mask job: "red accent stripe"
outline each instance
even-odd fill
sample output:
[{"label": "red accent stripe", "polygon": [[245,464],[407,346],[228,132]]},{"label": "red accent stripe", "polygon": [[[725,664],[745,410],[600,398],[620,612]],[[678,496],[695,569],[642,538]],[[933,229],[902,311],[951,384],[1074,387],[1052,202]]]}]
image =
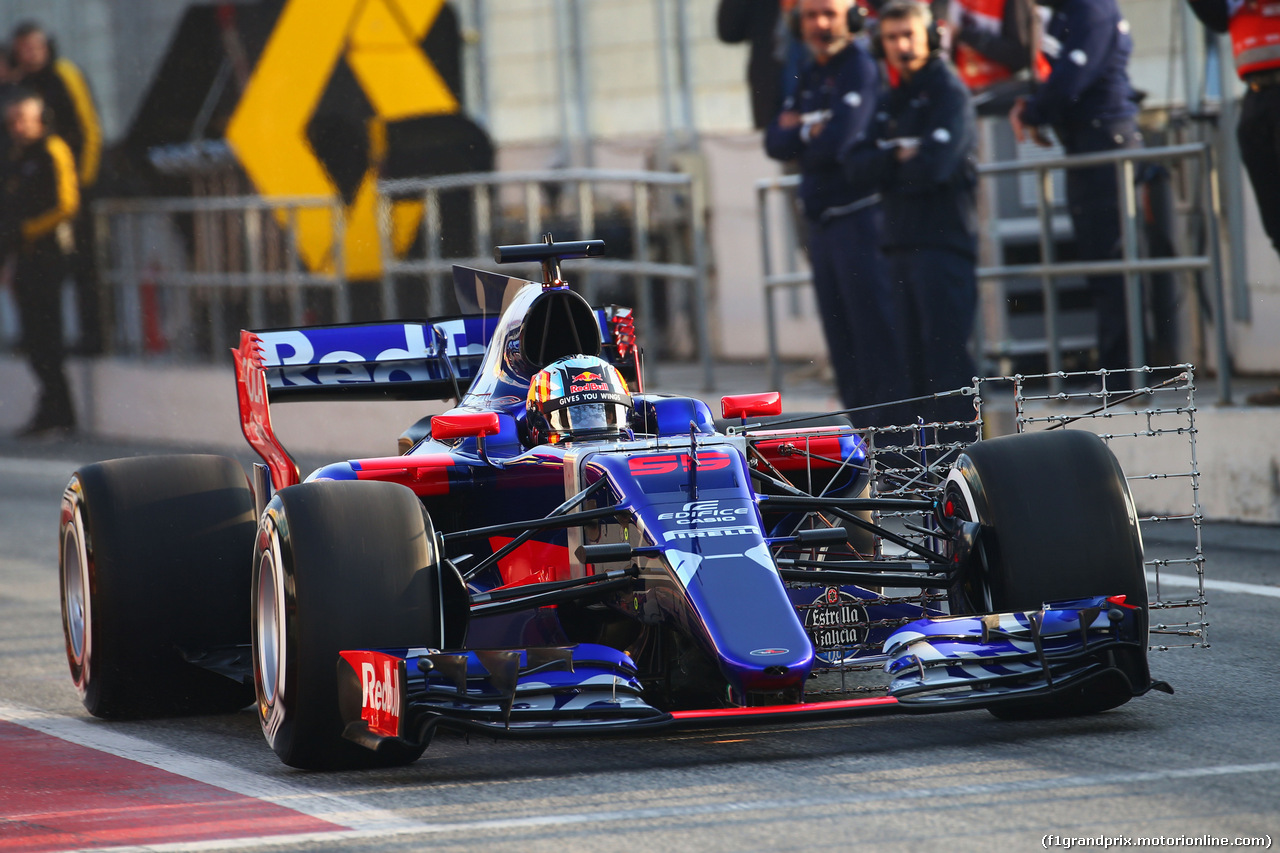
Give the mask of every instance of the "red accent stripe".
[{"label": "red accent stripe", "polygon": [[356,461],[353,466],[358,480],[374,480],[399,483],[407,486],[418,495],[443,495],[449,492],[449,469],[455,462],[449,454],[434,454],[371,458]]},{"label": "red accent stripe", "polygon": [[896,699],[891,697],[881,697],[868,699],[843,700],[785,705],[682,711],[675,711],[670,714],[675,720],[721,719],[803,713],[819,713],[879,706],[889,706],[898,704]]},{"label": "red accent stripe", "polygon": [[155,844],[338,831],[345,827],[126,759],[74,744],[0,720],[0,850],[29,853],[89,847]]}]

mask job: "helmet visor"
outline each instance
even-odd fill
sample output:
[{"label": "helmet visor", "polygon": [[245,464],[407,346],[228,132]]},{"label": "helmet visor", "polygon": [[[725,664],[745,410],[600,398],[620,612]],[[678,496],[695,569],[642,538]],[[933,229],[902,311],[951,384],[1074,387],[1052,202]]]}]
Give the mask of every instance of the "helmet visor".
[{"label": "helmet visor", "polygon": [[567,436],[580,437],[590,434],[618,434],[628,423],[627,408],[617,403],[582,403],[563,407],[550,413],[548,419],[553,431]]}]

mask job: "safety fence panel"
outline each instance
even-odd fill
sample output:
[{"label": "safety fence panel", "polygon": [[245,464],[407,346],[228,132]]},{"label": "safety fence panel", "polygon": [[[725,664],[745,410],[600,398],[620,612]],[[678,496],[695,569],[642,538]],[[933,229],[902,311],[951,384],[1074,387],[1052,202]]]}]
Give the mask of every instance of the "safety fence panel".
[{"label": "safety fence panel", "polygon": [[[127,355],[149,354],[201,359],[221,357],[238,339],[238,329],[323,321],[344,322],[352,317],[343,261],[345,222],[341,200],[325,197],[230,197],[106,199],[95,202],[99,277],[108,294],[112,320],[108,343],[111,353]],[[299,250],[299,224],[308,219],[319,220],[333,232],[329,255],[318,263],[305,264]]]},{"label": "safety fence panel", "polygon": [[[1220,214],[1218,179],[1212,148],[1205,142],[1060,157],[1016,160],[978,165],[979,178],[987,183],[1002,175],[1016,174],[1033,178],[1040,259],[1037,263],[984,266],[977,269],[978,280],[999,282],[1028,277],[1040,280],[1046,376],[1053,393],[1061,390],[1063,340],[1058,323],[1059,278],[1120,274],[1124,280],[1128,320],[1131,369],[1147,366],[1142,289],[1144,275],[1179,272],[1204,275],[1213,329],[1211,342],[1220,402],[1229,403],[1231,380],[1219,230]],[[1122,257],[1109,261],[1065,261],[1055,258],[1054,175],[1059,170],[1114,165],[1120,190]],[[781,388],[783,381],[777,334],[776,292],[811,286],[812,277],[800,254],[799,222],[793,210],[799,175],[757,180],[756,193],[771,387]],[[1203,228],[1201,254],[1156,258],[1139,257],[1139,207],[1135,185],[1135,169],[1143,163],[1176,163],[1192,169],[1196,176],[1191,222]],[[980,328],[977,332],[976,350],[984,356],[1008,350],[1009,341],[988,339]]]}]

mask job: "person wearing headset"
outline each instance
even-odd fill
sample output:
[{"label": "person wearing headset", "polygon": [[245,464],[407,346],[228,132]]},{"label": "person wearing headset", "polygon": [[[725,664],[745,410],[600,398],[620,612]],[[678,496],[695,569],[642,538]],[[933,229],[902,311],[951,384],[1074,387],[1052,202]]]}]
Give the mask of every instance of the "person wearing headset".
[{"label": "person wearing headset", "polygon": [[[879,72],[866,46],[854,34],[862,19],[852,0],[798,0],[794,22],[812,58],[801,70],[797,89],[765,133],[765,152],[774,159],[799,161],[801,178],[798,196],[804,212],[815,293],[839,394],[846,409],[898,400],[902,393],[902,352],[897,319],[879,251],[881,211],[873,189],[858,190],[845,178],[838,158],[841,150],[863,133],[871,120],[879,86]],[[887,420],[879,409],[857,412],[859,425],[879,425]]]},{"label": "person wearing headset", "polygon": [[[873,120],[840,155],[845,174],[856,192],[880,191],[884,208],[883,246],[893,290],[905,328],[909,396],[916,397],[971,385],[976,369],[968,348],[976,312],[976,129],[970,93],[944,55],[929,7],[917,0],[890,0],[880,10],[878,40],[894,84],[883,92],[875,107]],[[919,404],[912,413],[936,421],[972,421],[975,413],[970,398],[955,396]]]}]

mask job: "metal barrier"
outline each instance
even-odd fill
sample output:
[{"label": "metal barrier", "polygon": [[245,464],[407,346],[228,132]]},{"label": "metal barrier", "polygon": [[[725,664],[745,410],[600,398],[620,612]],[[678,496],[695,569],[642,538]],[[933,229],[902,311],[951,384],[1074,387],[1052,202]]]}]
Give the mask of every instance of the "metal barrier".
[{"label": "metal barrier", "polygon": [[[288,197],[232,196],[187,198],[103,199],[93,205],[97,224],[97,259],[101,282],[112,289],[114,328],[109,340],[112,351],[128,354],[162,350],[190,356],[203,348],[215,353],[235,342],[231,302],[251,328],[268,326],[268,314],[283,315],[278,321],[302,326],[306,312],[303,288],[313,288],[331,292],[333,320],[346,323],[352,314],[344,266],[345,219],[341,199],[322,197]],[[327,212],[332,229],[329,272],[309,271],[299,254],[298,225],[300,215],[317,215],[311,211]],[[268,297],[279,297],[279,311],[268,311]]]},{"label": "metal barrier", "polygon": [[[713,360],[709,316],[706,237],[702,214],[706,196],[701,181],[685,173],[587,169],[559,169],[500,173],[470,173],[428,178],[384,180],[378,183],[378,219],[383,271],[383,305],[393,314],[397,301],[396,276],[418,276],[426,279],[428,313],[443,304],[445,278],[453,264],[508,271],[495,265],[490,254],[498,239],[540,241],[547,216],[548,187],[558,187],[563,195],[574,198],[576,234],[581,238],[597,236],[597,208],[604,186],[620,187],[619,200],[627,215],[634,258],[599,258],[579,268],[588,283],[583,288],[589,301],[594,297],[589,276],[608,272],[632,277],[637,285],[637,324],[641,341],[652,339],[646,333],[653,331],[654,302],[649,280],[658,279],[691,282],[688,314],[695,322],[692,330],[703,371],[704,389],[713,388]],[[441,195],[452,192],[468,192],[473,210],[473,257],[440,257],[442,225]],[[399,258],[393,245],[393,205],[404,198],[422,202],[424,212],[420,223],[424,258]],[[654,238],[659,231],[672,235],[667,248],[673,254],[685,253],[689,263],[651,260]],[[502,219],[501,194],[517,199],[511,223]]]},{"label": "metal barrier", "polygon": [[[976,271],[979,280],[1032,276],[1040,278],[1044,301],[1048,379],[1052,393],[1061,392],[1061,342],[1058,334],[1055,277],[1121,274],[1125,277],[1131,368],[1142,368],[1146,361],[1140,276],[1145,273],[1209,271],[1212,300],[1219,403],[1231,402],[1230,355],[1228,349],[1219,236],[1220,208],[1217,173],[1211,148],[1206,142],[1145,149],[1128,149],[1049,159],[1007,161],[979,165],[978,172],[981,177],[1029,171],[1035,171],[1041,263],[982,267]],[[1061,262],[1053,258],[1052,189],[1051,174],[1054,170],[1094,166],[1115,164],[1121,190],[1122,258],[1113,261]],[[1167,160],[1198,160],[1200,169],[1202,216],[1207,232],[1207,254],[1183,257],[1148,259],[1138,258],[1138,214],[1134,176],[1134,163]],[[782,379],[778,350],[773,291],[801,287],[812,282],[808,271],[795,266],[777,273],[773,265],[774,237],[771,230],[768,202],[770,193],[794,194],[800,176],[789,176],[756,181],[771,383],[781,389]],[[794,227],[791,217],[783,217],[789,229]]]}]

